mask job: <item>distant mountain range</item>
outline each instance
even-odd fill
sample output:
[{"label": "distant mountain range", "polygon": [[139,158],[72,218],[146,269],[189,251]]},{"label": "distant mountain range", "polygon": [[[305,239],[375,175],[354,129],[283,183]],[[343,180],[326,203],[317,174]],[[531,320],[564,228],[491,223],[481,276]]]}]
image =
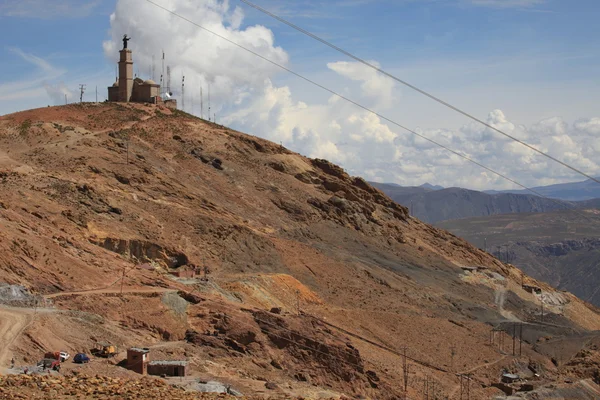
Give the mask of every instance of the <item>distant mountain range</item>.
[{"label": "distant mountain range", "polygon": [[[544,196],[552,198],[570,201],[579,201],[600,198],[600,184],[590,179],[584,181],[568,183],[557,184],[532,188],[534,190]],[[492,190],[484,192],[490,194],[506,193],[521,194],[530,194],[530,192],[526,190],[495,191]],[[600,177],[596,178],[600,180]]]},{"label": "distant mountain range", "polygon": [[448,220],[513,213],[548,212],[562,210],[571,210],[577,208],[595,208],[600,207],[600,198],[588,199],[592,193],[596,193],[593,184],[597,186],[597,196],[600,197],[600,185],[592,181],[535,188],[541,193],[562,193],[574,198],[587,198],[583,201],[572,201],[540,197],[530,194],[506,192],[482,192],[460,188],[447,188],[426,184],[416,187],[403,187],[395,184],[375,183],[370,183],[381,190],[398,203],[408,207],[412,215],[428,223],[435,223]]}]

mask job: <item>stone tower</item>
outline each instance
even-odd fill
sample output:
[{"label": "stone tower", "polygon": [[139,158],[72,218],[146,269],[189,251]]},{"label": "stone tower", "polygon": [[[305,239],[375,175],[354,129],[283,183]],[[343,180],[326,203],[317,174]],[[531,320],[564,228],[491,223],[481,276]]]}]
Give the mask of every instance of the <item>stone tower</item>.
[{"label": "stone tower", "polygon": [[129,102],[131,99],[133,88],[133,68],[132,51],[129,49],[125,48],[120,51],[119,71],[118,88],[118,102]]}]

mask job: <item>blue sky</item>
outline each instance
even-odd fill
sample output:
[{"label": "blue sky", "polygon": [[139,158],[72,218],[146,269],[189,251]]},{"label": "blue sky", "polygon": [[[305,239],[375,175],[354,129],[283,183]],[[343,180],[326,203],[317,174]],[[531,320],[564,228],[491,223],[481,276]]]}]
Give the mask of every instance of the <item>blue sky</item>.
[{"label": "blue sky", "polygon": [[[352,172],[374,179],[414,185],[426,180],[447,186],[458,185],[480,188],[503,188],[512,186],[473,168],[474,179],[459,176],[464,166],[452,157],[422,146],[396,128],[340,104],[333,104],[330,95],[289,75],[259,64],[250,56],[231,51],[218,40],[166,15],[144,0],[4,0],[0,5],[0,114],[61,103],[66,93],[71,101],[78,97],[78,84],[87,83],[86,101],[95,100],[94,89],[98,86],[100,101],[105,98],[106,88],[113,80],[118,38],[127,30],[132,36],[137,71],[147,77],[152,54],[159,60],[163,45],[177,75],[188,74],[193,86],[212,84],[215,111],[231,126],[275,140],[307,155],[329,157]],[[597,143],[596,120],[599,116],[600,3],[593,0],[402,0],[294,1],[254,0],[259,5],[266,8],[405,79],[485,119],[508,127],[514,133],[563,159],[570,159],[591,174],[600,174],[594,158]],[[403,87],[384,80],[352,64],[342,55],[235,0],[225,3],[215,0],[153,0],[196,21],[220,29],[302,74],[325,84],[406,125],[425,132],[510,175],[532,185],[580,179],[569,172],[549,166],[532,156],[469,124],[466,119]],[[179,48],[183,40],[189,44],[186,57]],[[250,28],[256,26],[263,28],[258,34]],[[142,27],[146,20],[155,27]],[[197,98],[194,113],[200,113]],[[243,14],[239,27],[234,21]],[[227,66],[217,64],[225,59]]]}]

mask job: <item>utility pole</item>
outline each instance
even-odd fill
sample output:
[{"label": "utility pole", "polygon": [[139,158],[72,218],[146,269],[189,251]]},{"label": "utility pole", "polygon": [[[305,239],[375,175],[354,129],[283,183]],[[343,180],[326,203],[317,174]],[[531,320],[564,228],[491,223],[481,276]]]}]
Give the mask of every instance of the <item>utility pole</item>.
[{"label": "utility pole", "polygon": [[120,294],[122,297],[123,290],[123,286],[125,275],[126,269],[124,268],[126,268],[124,265],[123,270],[121,282],[120,290]]},{"label": "utility pole", "polygon": [[512,346],[512,355],[515,356],[516,354],[516,323],[513,323],[513,333],[512,337],[513,341]]},{"label": "utility pole", "polygon": [[522,356],[522,340],[523,326],[523,322],[519,323],[519,356]]},{"label": "utility pole", "polygon": [[470,400],[470,383],[472,374],[471,373],[467,373],[469,374],[466,374],[467,382],[467,400]]},{"label": "utility pole", "polygon": [[408,388],[408,379],[409,373],[408,369],[406,353],[407,353],[407,346],[403,346],[402,349],[403,350],[402,357],[403,378],[404,396],[404,400],[407,400],[408,398],[407,392]]},{"label": "utility pole", "polygon": [[85,84],[81,84],[79,85],[80,89],[80,103],[82,103],[83,99],[83,95],[85,91],[86,86]]}]

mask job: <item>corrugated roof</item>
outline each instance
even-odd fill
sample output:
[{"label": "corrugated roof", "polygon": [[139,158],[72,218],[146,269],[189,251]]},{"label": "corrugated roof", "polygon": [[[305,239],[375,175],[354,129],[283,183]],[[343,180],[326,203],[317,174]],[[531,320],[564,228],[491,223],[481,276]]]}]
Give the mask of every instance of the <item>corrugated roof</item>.
[{"label": "corrugated roof", "polygon": [[147,353],[151,350],[148,348],[141,348],[133,347],[129,349],[129,350],[142,353]]},{"label": "corrugated roof", "polygon": [[164,361],[158,360],[154,361],[152,361],[148,364],[151,365],[164,365],[183,366],[187,366],[188,362],[189,361],[170,361],[162,360]]}]

